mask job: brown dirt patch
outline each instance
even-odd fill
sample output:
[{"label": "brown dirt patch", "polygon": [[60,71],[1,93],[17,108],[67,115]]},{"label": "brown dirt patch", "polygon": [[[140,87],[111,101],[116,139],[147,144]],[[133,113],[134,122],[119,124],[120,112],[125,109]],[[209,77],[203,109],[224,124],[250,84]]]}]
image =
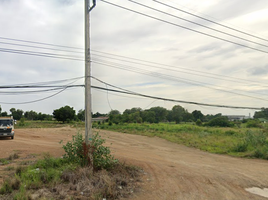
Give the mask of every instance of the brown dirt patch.
[{"label": "brown dirt patch", "polygon": [[[199,200],[227,200],[241,200],[249,199],[258,200],[268,199],[245,191],[245,188],[255,187],[268,188],[268,161],[264,160],[235,158],[228,156],[212,154],[168,142],[162,139],[105,131],[100,131],[102,137],[107,140],[107,144],[111,149],[116,158],[138,166],[144,169],[146,173],[142,185],[142,190],[132,195],[131,199],[161,200],[165,199],[172,200],[190,200],[194,199]],[[7,158],[15,151],[19,153],[20,157],[16,162],[20,162],[23,160],[32,156],[35,157],[47,151],[54,156],[60,156],[64,153],[58,141],[63,140],[65,142],[71,140],[71,136],[78,131],[72,128],[67,127],[65,128],[39,129],[17,129],[14,140],[4,139],[0,139],[0,158]],[[0,166],[0,176],[4,176],[8,173],[5,169],[13,164]]]}]

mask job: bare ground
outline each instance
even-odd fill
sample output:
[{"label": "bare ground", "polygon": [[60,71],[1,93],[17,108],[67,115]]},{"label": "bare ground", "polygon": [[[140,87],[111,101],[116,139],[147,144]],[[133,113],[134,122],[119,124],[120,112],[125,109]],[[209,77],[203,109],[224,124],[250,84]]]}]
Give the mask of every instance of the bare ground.
[{"label": "bare ground", "polygon": [[[122,161],[142,167],[146,173],[143,178],[142,188],[138,192],[134,193],[130,199],[135,200],[196,200],[243,200],[247,199],[254,200],[267,200],[267,198],[252,194],[246,191],[245,188],[255,187],[268,188],[268,161],[264,160],[235,158],[228,156],[212,154],[172,143],[166,141],[162,139],[105,131],[100,131],[101,135],[105,138],[108,146],[110,146],[114,156]],[[71,140],[71,136],[77,132],[77,129],[66,127],[64,128],[38,129],[16,129],[15,140],[5,139],[0,139],[0,158],[6,158],[14,152],[18,152],[20,156],[20,161],[48,152],[54,156],[60,156],[64,153],[58,141],[63,140],[64,143]],[[6,165],[0,167],[0,185],[3,177],[6,173]]]}]

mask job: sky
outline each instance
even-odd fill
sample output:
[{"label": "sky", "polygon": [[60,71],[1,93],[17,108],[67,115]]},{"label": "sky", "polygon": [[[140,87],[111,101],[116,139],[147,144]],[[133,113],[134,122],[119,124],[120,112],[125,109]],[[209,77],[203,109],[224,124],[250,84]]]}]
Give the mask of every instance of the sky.
[{"label": "sky", "polygon": [[[133,1],[125,0],[109,0],[105,2],[97,0],[97,4],[90,14],[91,75],[103,82],[92,79],[92,85],[115,90],[111,85],[138,93],[165,98],[210,104],[261,108],[267,107],[268,51],[268,31],[266,27],[268,19],[268,6],[266,0],[237,0],[233,1],[215,0],[167,0],[164,5],[152,0]],[[41,83],[75,78],[84,76],[84,0],[0,0],[0,86],[24,84],[37,85]],[[73,107],[77,111],[84,108],[84,87],[77,87],[63,90],[25,94],[7,94],[2,92],[27,91],[20,89],[0,90],[0,103],[2,110],[9,112],[10,108],[22,109],[24,111],[32,110],[48,114],[52,114],[54,110],[66,105]],[[151,99],[92,89],[92,112],[108,113],[112,110],[122,111],[135,107],[146,109],[158,106],[164,107],[171,110],[174,105],[181,105],[189,111],[200,110],[203,114],[243,115],[253,115],[256,110],[209,107]],[[80,85],[84,83],[83,78],[63,82],[59,82],[53,85]],[[193,16],[199,16],[225,26],[221,26]],[[41,51],[42,56],[28,55],[34,53],[40,55]],[[114,6],[106,2],[112,3],[120,7]],[[25,54],[14,53],[14,49],[18,52]],[[194,15],[190,15],[180,10],[182,10]],[[63,56],[68,59],[57,58]]]}]

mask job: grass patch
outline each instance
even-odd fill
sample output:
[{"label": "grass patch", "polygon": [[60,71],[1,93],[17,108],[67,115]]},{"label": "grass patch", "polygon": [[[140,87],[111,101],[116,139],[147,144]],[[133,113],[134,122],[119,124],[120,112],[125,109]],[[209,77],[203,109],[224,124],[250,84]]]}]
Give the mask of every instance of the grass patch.
[{"label": "grass patch", "polygon": [[262,125],[261,127],[247,128],[247,125],[243,125],[235,127],[228,127],[224,128],[216,127],[210,127],[198,126],[192,123],[179,124],[169,123],[149,124],[145,123],[139,124],[135,123],[129,124],[117,124],[110,125],[107,123],[103,124],[96,124],[95,128],[110,130],[125,133],[141,135],[152,137],[159,137],[175,143],[182,144],[187,146],[196,148],[213,153],[224,154],[241,157],[250,157],[268,159],[268,141],[267,143],[268,132],[267,125]]},{"label": "grass patch", "polygon": [[75,128],[84,128],[85,126],[84,122],[80,122],[74,121],[67,124],[60,123],[57,121],[40,121],[36,120],[34,121],[28,120],[24,120],[23,123],[18,122],[15,126],[16,129],[34,128],[55,128],[66,127],[66,125],[68,125]]}]

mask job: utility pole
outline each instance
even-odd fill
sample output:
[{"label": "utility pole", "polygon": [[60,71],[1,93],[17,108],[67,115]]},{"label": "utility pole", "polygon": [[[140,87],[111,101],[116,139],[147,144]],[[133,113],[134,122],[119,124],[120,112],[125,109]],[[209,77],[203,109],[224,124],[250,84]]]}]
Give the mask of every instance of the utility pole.
[{"label": "utility pole", "polygon": [[91,106],[91,70],[90,51],[90,35],[89,31],[90,25],[90,20],[89,16],[90,11],[94,8],[96,4],[96,0],[93,0],[93,6],[89,8],[89,0],[85,0],[84,10],[85,18],[85,139],[86,145],[90,147],[88,154],[92,167],[93,165],[92,144],[92,138],[93,136],[92,131],[92,127]]}]

